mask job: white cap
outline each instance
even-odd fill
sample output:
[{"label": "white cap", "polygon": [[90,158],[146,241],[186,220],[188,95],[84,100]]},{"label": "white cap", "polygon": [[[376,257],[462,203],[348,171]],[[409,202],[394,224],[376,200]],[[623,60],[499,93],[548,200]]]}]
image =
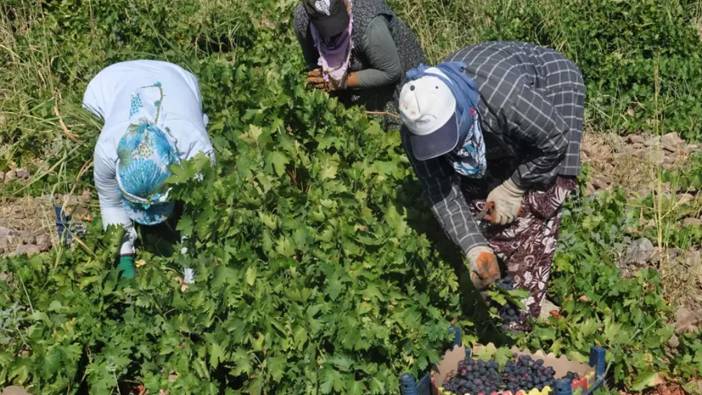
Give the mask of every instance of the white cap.
[{"label": "white cap", "polygon": [[[410,132],[410,139],[414,156],[420,160],[427,160],[448,153],[458,144],[458,130],[455,117],[456,107],[456,99],[447,85],[440,78],[430,75],[426,75],[418,79],[405,83],[401,91],[399,102],[401,120]],[[427,69],[424,73],[435,74],[447,79],[449,78],[439,69],[433,67]]]}]

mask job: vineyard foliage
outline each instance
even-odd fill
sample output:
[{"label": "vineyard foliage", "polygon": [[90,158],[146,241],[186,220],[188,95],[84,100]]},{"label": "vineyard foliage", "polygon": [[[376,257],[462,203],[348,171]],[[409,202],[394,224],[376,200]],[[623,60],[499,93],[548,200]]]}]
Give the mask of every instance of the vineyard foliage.
[{"label": "vineyard foliage", "polygon": [[534,42],[557,49],[576,62],[583,72],[588,91],[587,119],[589,124],[598,130],[609,130],[624,134],[650,130],[661,117],[667,120],[667,131],[675,131],[690,139],[701,139],[702,134],[697,114],[702,110],[700,95],[702,88],[702,4],[696,0],[645,0],[629,1],[607,0],[470,0],[466,1],[394,0],[403,15],[416,26],[431,59],[436,61],[460,47],[482,40],[513,40]]},{"label": "vineyard foliage", "polygon": [[[27,191],[12,183],[2,194],[72,190],[75,183],[90,185],[90,173],[79,173],[89,161],[100,124],[79,107],[86,82],[105,65],[126,59],[155,58],[181,64],[198,76],[218,164],[199,157],[176,170],[169,182],[185,208],[176,228],[184,238],[167,254],[148,244],[139,251],[137,280],[122,283],[111,268],[120,233],[114,229],[104,234],[97,219],[80,242],[41,255],[0,259],[0,385],[21,384],[37,394],[80,393],[119,393],[118,388],[143,383],[151,394],[165,388],[172,393],[397,393],[400,372],[423,373],[450,342],[449,325],[460,324],[468,341],[476,340],[472,318],[462,315],[456,277],[449,262],[415,223],[431,221],[396,132],[384,130],[359,109],[346,109],[320,92],[305,89],[301,55],[289,25],[294,0],[61,1],[43,2],[12,0],[3,2],[0,59],[5,67],[0,94],[0,168],[44,157],[57,166]],[[518,338],[518,343],[579,357],[595,343],[610,348],[614,387],[635,387],[657,372],[688,379],[702,372],[702,342],[692,335],[681,338],[678,350],[671,353],[667,343],[673,333],[658,274],[650,269],[622,282],[610,251],[639,221],[620,193],[579,200],[567,211],[552,291],[568,319],[539,324],[533,334]],[[661,59],[660,72],[666,78],[678,69],[693,76],[701,70],[688,15],[690,4],[674,4],[664,18],[650,0],[625,10],[624,1],[565,2],[559,31],[520,2],[490,2],[478,9],[493,16],[479,28],[481,38],[529,39],[563,48],[576,56],[589,79],[590,114],[596,123],[628,119],[622,129],[636,129],[652,118],[652,70],[642,64],[625,73],[612,48],[627,48],[620,61]],[[664,114],[680,121],[670,126],[694,139],[692,110],[701,104],[689,98],[700,90],[687,84],[684,90],[667,87],[691,106],[666,105]],[[659,35],[646,36],[635,30],[621,38],[605,18],[661,20]],[[680,183],[698,183],[702,162],[698,160],[687,174],[666,175]],[[425,0],[392,2],[402,14],[427,5]],[[687,229],[670,234],[690,244],[700,240],[700,233]],[[195,269],[195,282],[184,288],[180,279],[185,266]],[[432,0],[439,12],[459,11],[460,4]],[[426,25],[423,14],[412,20],[427,46]],[[630,102],[642,103],[632,119],[625,118]],[[675,37],[671,52],[651,50]],[[571,19],[585,10],[594,12],[592,18]],[[436,44],[448,51],[453,43],[447,39]],[[589,24],[596,37],[583,36]],[[68,138],[61,123],[77,138]],[[436,47],[427,52],[436,59]]]}]

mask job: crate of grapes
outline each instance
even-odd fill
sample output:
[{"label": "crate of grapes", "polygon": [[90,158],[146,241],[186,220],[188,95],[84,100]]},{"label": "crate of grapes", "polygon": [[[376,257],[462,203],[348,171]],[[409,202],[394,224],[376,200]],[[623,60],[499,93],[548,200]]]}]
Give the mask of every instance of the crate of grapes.
[{"label": "crate of grapes", "polygon": [[571,361],[564,357],[559,357],[539,351],[534,353],[521,351],[515,348],[509,350],[496,348],[491,344],[485,346],[477,345],[472,348],[465,348],[460,345],[460,333],[456,330],[456,338],[454,347],[446,353],[434,370],[417,380],[409,374],[405,374],[400,377],[402,395],[451,395],[455,394],[490,395],[586,395],[591,393],[603,383],[605,375],[605,351],[600,347],[594,347],[591,352],[588,364]]}]

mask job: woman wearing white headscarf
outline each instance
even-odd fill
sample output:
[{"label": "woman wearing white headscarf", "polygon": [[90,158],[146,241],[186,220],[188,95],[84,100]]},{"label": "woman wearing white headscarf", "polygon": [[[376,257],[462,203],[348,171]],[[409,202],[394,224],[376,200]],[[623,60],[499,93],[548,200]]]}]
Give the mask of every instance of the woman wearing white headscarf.
[{"label": "woman wearing white headscarf", "polygon": [[179,66],[167,62],[148,60],[134,60],[114,64],[99,72],[89,83],[83,98],[83,106],[104,121],[94,152],[94,180],[98,194],[103,226],[120,225],[125,229],[125,236],[119,252],[118,269],[122,278],[131,278],[135,276],[134,259],[137,235],[133,224],[154,225],[164,222],[173,213],[174,205],[168,198],[168,190],[164,182],[170,175],[169,166],[192,157],[201,152],[214,159],[214,152],[206,130],[207,119],[202,110],[202,102],[196,77]]}]

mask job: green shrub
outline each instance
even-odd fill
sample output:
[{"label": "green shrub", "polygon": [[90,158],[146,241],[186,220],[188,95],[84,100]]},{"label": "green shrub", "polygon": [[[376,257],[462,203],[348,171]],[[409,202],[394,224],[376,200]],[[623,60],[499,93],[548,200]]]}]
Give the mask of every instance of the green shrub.
[{"label": "green shrub", "polygon": [[[177,227],[186,238],[176,249],[187,248],[187,253],[159,257],[142,248],[139,257],[145,263],[132,286],[120,286],[110,269],[118,239],[114,233],[103,234],[98,220],[91,225],[83,244],[28,258],[0,259],[0,387],[12,383],[27,385],[35,393],[116,393],[118,385],[143,382],[152,394],[163,388],[182,393],[397,393],[397,374],[407,370],[417,374],[437,359],[447,340],[448,322],[459,322],[474,341],[472,318],[460,315],[456,276],[425,236],[414,229],[407,217],[430,219],[396,134],[384,132],[358,109],[346,110],[322,94],[304,89],[301,57],[290,29],[290,12],[295,0],[178,1],[167,4],[143,0],[32,2],[13,0],[2,3],[0,60],[7,71],[1,74],[0,167],[41,157],[64,164],[44,185],[62,190],[72,188],[78,169],[88,161],[100,126],[79,105],[87,81],[109,63],[136,58],[155,58],[179,63],[198,75],[218,160],[214,169],[199,159],[178,170],[171,181],[186,209]],[[590,112],[601,109],[617,116],[590,115],[597,124],[632,130],[650,120],[652,62],[660,54],[663,112],[690,110],[668,100],[673,95],[692,104],[695,49],[683,23],[685,5],[673,4],[664,37],[633,34],[620,36],[601,18],[648,18],[660,10],[613,2],[571,2],[557,10],[554,2],[461,2],[433,1],[410,22],[432,27],[418,30],[426,44],[435,27],[437,38],[427,50],[433,59],[478,38],[519,38],[553,45],[578,59],[591,86]],[[575,205],[564,220],[563,250],[557,260],[553,291],[572,321],[539,327],[521,343],[567,353],[584,353],[594,341],[611,348],[615,386],[622,387],[655,370],[666,370],[662,346],[670,333],[657,275],[649,270],[624,282],[617,277],[611,250],[633,219],[620,194]],[[699,375],[700,343],[692,337],[681,340],[681,353],[668,368],[684,377]],[[594,14],[604,37],[589,39],[569,38],[587,27],[575,15],[593,4],[613,12]],[[645,76],[618,70],[628,58],[650,65]],[[641,49],[644,42],[683,39],[668,52]],[[178,281],[185,266],[196,269],[195,283],[183,292]],[[642,102],[642,113],[617,124],[633,99]],[[54,106],[80,142],[73,142],[63,134]],[[401,13],[415,9],[422,1],[397,1]],[[603,98],[619,89],[635,92],[616,101]],[[607,57],[619,48],[629,48],[625,58]],[[573,297],[585,293],[594,301],[592,307]],[[682,132],[690,119],[687,111],[679,117]],[[559,11],[572,19],[546,18]],[[192,182],[191,175],[204,173],[202,183]],[[631,30],[644,32],[643,21]],[[90,185],[89,173],[78,181]],[[616,74],[594,73],[599,67]],[[586,51],[603,51],[602,57]]]},{"label": "green shrub", "polygon": [[[700,13],[697,2],[674,0],[662,2],[654,0],[625,1],[611,0],[510,0],[457,2],[424,0],[395,0],[399,11],[419,34],[432,61],[436,61],[461,47],[485,40],[512,40],[532,42],[562,51],[582,69],[588,90],[587,122],[596,129],[627,133],[643,131],[656,132],[653,125],[656,119],[664,118],[664,130],[678,132],[688,139],[699,140],[702,136],[698,115],[702,110],[702,43],[694,24],[694,12]],[[659,75],[660,93],[656,100],[656,68]]]},{"label": "green shrub", "polygon": [[[69,90],[76,99],[92,74],[108,63],[163,49],[161,56],[187,66],[198,76],[210,121],[209,130],[218,155],[215,169],[196,159],[173,176],[174,194],[187,205],[178,226],[186,240],[175,249],[189,248],[190,254],[163,257],[141,250],[138,258],[146,261],[132,287],[119,287],[110,269],[112,236],[101,236],[99,222],[92,225],[84,242],[97,256],[74,247],[30,258],[0,259],[0,272],[13,274],[9,284],[0,281],[0,327],[9,335],[0,337],[0,387],[10,382],[29,386],[34,393],[115,393],[119,384],[143,382],[152,394],[165,387],[173,393],[396,393],[399,387],[398,375],[406,370],[418,374],[438,359],[449,340],[448,321],[457,316],[456,281],[448,265],[438,260],[427,239],[409,227],[397,193],[412,171],[393,134],[386,133],[359,110],[348,111],[322,93],[305,90],[300,53],[285,22],[259,27],[233,40],[242,44],[225,53],[210,43],[194,49],[200,32],[162,12],[162,4],[145,10],[126,2],[111,3],[91,14],[64,1],[48,11],[49,25],[74,32],[65,34],[87,51],[91,44],[102,48],[80,74],[67,62],[59,61],[52,65],[57,80],[74,83]],[[246,12],[230,11],[250,24],[278,11],[289,16],[291,3],[250,2]],[[196,281],[183,293],[177,281],[185,265],[196,269]],[[86,21],[104,26],[111,18],[124,21],[96,29],[88,39]],[[191,181],[197,171],[206,175],[201,184]],[[150,21],[148,9],[164,20]],[[132,6],[143,14],[131,18]],[[127,48],[123,53],[109,48]]]}]

